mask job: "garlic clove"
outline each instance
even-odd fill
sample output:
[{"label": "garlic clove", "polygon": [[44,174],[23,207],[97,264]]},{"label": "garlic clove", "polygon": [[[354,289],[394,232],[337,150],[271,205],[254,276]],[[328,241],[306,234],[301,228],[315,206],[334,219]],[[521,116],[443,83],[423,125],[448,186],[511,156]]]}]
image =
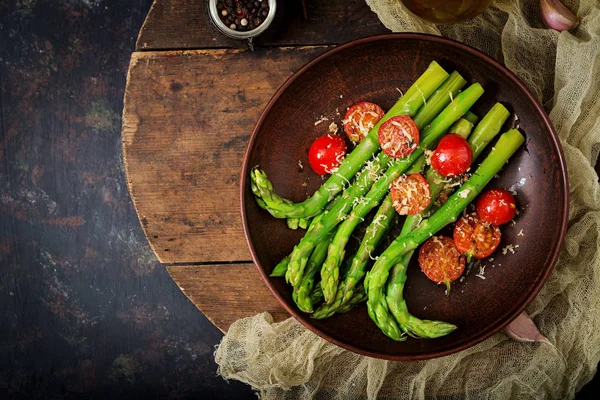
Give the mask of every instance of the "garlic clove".
[{"label": "garlic clove", "polygon": [[533,321],[525,311],[524,311],[504,329],[504,332],[513,339],[522,342],[542,342],[552,346],[552,343],[545,337],[541,333]]},{"label": "garlic clove", "polygon": [[541,13],[544,24],[549,28],[559,31],[570,30],[579,25],[579,21],[576,15],[572,12],[559,0],[540,0]]}]

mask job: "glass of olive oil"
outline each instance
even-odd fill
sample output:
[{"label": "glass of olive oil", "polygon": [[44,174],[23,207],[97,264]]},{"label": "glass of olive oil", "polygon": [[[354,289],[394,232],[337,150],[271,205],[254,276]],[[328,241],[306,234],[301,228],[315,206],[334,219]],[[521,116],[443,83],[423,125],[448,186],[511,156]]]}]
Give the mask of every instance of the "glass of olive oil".
[{"label": "glass of olive oil", "polygon": [[475,17],[486,9],[494,0],[402,0],[405,6],[413,13],[426,20],[439,24],[451,24],[461,22]]}]

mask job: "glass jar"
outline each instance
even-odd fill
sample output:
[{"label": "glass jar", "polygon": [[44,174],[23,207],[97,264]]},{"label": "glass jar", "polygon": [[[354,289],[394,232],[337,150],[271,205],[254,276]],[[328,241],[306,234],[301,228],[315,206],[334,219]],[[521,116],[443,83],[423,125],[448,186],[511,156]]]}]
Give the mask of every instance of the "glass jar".
[{"label": "glass jar", "polygon": [[490,6],[493,0],[402,0],[405,6],[412,12],[423,19],[439,24],[451,24],[461,22],[475,17],[481,13]]}]

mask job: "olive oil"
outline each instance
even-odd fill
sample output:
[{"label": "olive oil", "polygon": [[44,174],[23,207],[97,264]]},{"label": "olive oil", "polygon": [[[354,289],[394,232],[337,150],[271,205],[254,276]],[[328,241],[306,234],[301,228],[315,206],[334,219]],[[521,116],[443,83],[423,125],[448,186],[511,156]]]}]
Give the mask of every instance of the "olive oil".
[{"label": "olive oil", "polygon": [[482,12],[491,4],[493,0],[402,0],[405,6],[412,12],[422,18],[435,23],[442,24],[451,24],[461,22],[475,17]]}]

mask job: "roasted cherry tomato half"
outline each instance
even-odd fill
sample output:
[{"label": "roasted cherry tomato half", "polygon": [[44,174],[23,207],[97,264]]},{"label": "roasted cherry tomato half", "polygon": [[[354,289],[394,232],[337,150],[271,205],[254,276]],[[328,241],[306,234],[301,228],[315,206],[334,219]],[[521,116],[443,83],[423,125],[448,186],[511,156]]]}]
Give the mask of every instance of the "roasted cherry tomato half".
[{"label": "roasted cherry tomato half", "polygon": [[420,137],[418,128],[412,119],[407,116],[397,116],[389,119],[380,126],[378,132],[378,140],[383,151],[389,156],[393,158],[402,158],[411,154],[418,146]]},{"label": "roasted cherry tomato half", "polygon": [[358,102],[350,107],[346,113],[343,121],[344,131],[352,142],[361,142],[375,125],[382,119],[385,114],[382,108],[376,104],[369,102]]},{"label": "roasted cherry tomato half", "polygon": [[502,189],[491,189],[481,195],[477,202],[476,208],[478,216],[483,220],[495,225],[501,225],[509,222],[515,217],[516,211],[516,203],[514,198],[510,192]]},{"label": "roasted cherry tomato half", "polygon": [[463,174],[471,166],[472,160],[472,151],[467,141],[457,134],[448,134],[443,137],[431,157],[431,166],[439,173],[443,176],[457,176]]},{"label": "roasted cherry tomato half", "polygon": [[479,218],[476,213],[464,215],[456,224],[454,230],[454,242],[459,251],[469,257],[474,257],[480,259],[487,257],[495,251],[501,240],[501,232],[498,226],[489,223]]},{"label": "roasted cherry tomato half", "polygon": [[463,257],[451,238],[443,236],[434,236],[425,242],[421,247],[418,258],[419,264],[421,269],[429,279],[436,283],[445,283],[448,294],[450,290],[450,283],[458,279],[464,271],[466,264],[465,257]]},{"label": "roasted cherry tomato half", "polygon": [[429,205],[431,200],[430,189],[428,182],[421,174],[416,173],[409,175],[403,175],[397,178],[391,185],[390,192],[394,207],[400,215],[406,215],[417,214],[426,209]]},{"label": "roasted cherry tomato half", "polygon": [[328,134],[319,137],[313,141],[309,150],[308,157],[309,163],[312,169],[319,175],[324,175],[329,173],[340,165],[346,153],[346,144],[344,140],[341,136]]}]

